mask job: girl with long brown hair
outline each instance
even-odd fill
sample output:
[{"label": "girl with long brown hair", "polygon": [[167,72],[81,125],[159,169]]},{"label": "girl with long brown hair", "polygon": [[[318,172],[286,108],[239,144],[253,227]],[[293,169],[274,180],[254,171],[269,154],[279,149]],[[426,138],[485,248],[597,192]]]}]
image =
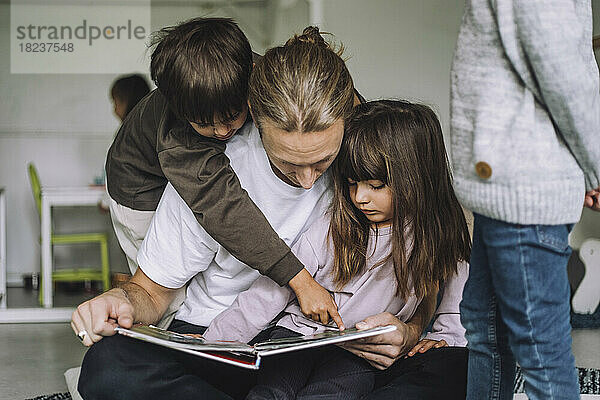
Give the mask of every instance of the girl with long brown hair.
[{"label": "girl with long brown hair", "polygon": [[[462,209],[454,195],[439,121],[430,107],[402,101],[376,101],[357,106],[345,125],[345,135],[338,155],[332,169],[334,192],[330,211],[310,227],[292,248],[318,282],[332,293],[346,327],[353,327],[368,317],[382,313],[390,313],[405,322],[411,319],[422,299],[436,297],[439,283],[449,280],[466,280],[466,263],[470,254],[470,239]],[[335,346],[283,355],[278,362],[265,363],[258,380],[247,398],[292,398],[335,393],[338,398],[359,398],[374,389],[376,372],[367,361]],[[266,278],[259,278],[248,291],[241,293],[231,307],[213,320],[204,336],[208,339],[249,341],[283,311],[275,329],[269,333],[270,337],[313,334],[331,328],[317,323],[303,315],[288,288],[279,287]],[[446,322],[448,337],[463,330],[456,313],[454,319]],[[455,290],[462,291],[462,285],[447,285]],[[454,293],[443,293],[455,299],[461,298]],[[445,337],[436,335],[438,341]]]},{"label": "girl with long brown hair", "polygon": [[[434,112],[428,106],[402,101],[382,100],[357,107],[345,130],[345,137],[338,157],[333,165],[334,197],[332,204],[330,234],[335,254],[333,272],[337,283],[342,286],[359,273],[364,272],[368,253],[369,238],[383,226],[389,226],[391,231],[390,252],[381,262],[392,261],[396,278],[396,294],[405,299],[412,294],[421,299],[436,288],[437,284],[456,273],[458,261],[467,261],[470,254],[470,240],[463,212],[454,194],[440,124]],[[390,209],[385,213],[380,210],[372,210],[369,201],[378,191],[385,193]],[[364,200],[358,197],[361,193],[368,197]]]}]

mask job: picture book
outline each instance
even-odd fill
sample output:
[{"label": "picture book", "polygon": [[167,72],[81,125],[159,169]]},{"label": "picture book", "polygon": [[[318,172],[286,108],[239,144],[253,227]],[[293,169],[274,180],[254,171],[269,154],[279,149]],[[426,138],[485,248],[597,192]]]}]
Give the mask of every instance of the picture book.
[{"label": "picture book", "polygon": [[396,327],[391,325],[364,330],[359,330],[355,328],[346,329],[342,331],[330,329],[313,335],[288,337],[269,340],[251,345],[239,342],[223,341],[207,341],[199,334],[182,334],[162,329],[149,325],[137,325],[129,329],[118,327],[114,330],[122,335],[170,348],[198,356],[250,369],[259,369],[261,358],[266,356],[354,340],[377,335],[394,331]]}]

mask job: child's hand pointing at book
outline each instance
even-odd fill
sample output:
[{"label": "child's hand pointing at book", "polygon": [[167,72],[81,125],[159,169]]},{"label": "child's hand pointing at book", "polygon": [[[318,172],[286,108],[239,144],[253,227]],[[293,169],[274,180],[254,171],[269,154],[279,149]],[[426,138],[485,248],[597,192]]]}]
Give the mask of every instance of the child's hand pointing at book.
[{"label": "child's hand pointing at book", "polygon": [[304,315],[315,321],[328,324],[330,315],[341,331],[345,328],[342,320],[337,310],[337,306],[329,292],[316,282],[307,270],[305,268],[289,281],[289,285],[295,292],[301,310]]}]

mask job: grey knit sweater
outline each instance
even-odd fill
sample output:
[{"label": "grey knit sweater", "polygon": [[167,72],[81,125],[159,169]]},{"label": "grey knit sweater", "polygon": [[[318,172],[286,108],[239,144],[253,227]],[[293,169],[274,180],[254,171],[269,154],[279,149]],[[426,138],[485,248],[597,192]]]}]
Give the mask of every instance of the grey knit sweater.
[{"label": "grey knit sweater", "polygon": [[451,155],[457,196],[464,206],[477,213],[496,219],[519,224],[559,224],[576,222],[580,219],[585,191],[600,186],[600,100],[599,75],[592,49],[592,17],[590,0],[467,0],[454,58],[451,79]]}]

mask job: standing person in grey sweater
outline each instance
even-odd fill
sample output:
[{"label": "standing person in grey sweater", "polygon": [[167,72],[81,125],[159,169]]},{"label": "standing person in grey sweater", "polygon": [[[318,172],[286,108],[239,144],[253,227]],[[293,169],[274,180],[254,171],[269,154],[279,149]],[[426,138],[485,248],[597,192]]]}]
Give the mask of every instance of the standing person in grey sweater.
[{"label": "standing person in grey sweater", "polygon": [[569,291],[566,266],[570,253],[568,235],[573,223],[579,220],[583,204],[598,211],[600,166],[600,103],[598,70],[592,50],[592,16],[590,0],[467,0],[453,63],[451,103],[452,151],[455,190],[460,202],[475,213],[473,246],[470,271],[461,306],[461,317],[469,344],[468,399],[512,399],[516,362],[522,367],[525,379],[525,390],[530,399],[579,399],[579,391],[574,359],[571,351]]}]

